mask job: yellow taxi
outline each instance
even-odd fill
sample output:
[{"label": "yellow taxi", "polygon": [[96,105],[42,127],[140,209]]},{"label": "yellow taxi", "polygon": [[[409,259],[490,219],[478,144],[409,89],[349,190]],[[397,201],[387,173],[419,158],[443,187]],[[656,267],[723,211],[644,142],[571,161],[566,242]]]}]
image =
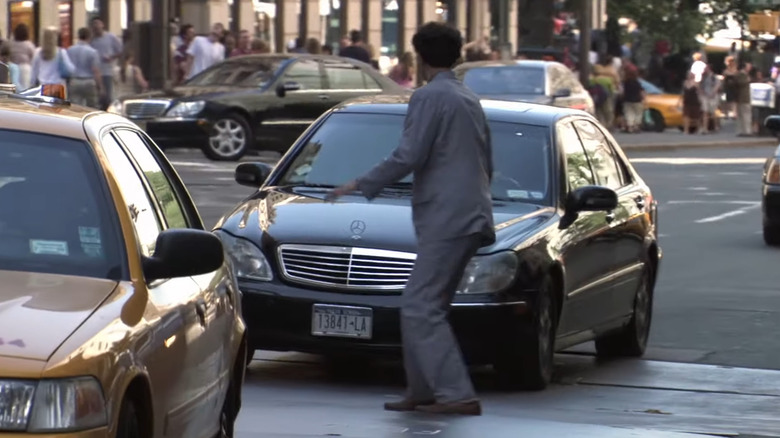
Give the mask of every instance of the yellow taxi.
[{"label": "yellow taxi", "polygon": [[198,438],[230,437],[240,406],[247,350],[239,293],[231,264],[218,237],[205,229],[191,198],[171,164],[143,131],[122,117],[68,104],[60,87],[49,87],[37,96],[0,94],[0,435],[5,438],[27,437],[134,438],[167,437]]},{"label": "yellow taxi", "polygon": [[640,83],[646,94],[646,104],[649,109],[651,120],[644,120],[645,129],[658,132],[663,132],[666,128],[683,126],[683,117],[681,101],[679,95],[666,93],[658,87],[644,79],[640,79]]}]

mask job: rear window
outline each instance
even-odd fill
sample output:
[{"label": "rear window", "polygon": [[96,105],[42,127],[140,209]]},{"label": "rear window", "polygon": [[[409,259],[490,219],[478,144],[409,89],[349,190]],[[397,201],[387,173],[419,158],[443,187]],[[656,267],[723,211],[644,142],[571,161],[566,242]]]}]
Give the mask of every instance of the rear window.
[{"label": "rear window", "polygon": [[106,279],[120,279],[123,272],[121,234],[117,232],[115,210],[107,195],[90,147],[86,143],[71,139],[18,131],[0,130],[0,270],[9,270],[82,276]]},{"label": "rear window", "polygon": [[466,71],[463,80],[464,84],[477,94],[485,96],[490,95],[545,95],[545,71],[541,68],[514,66],[499,66],[497,67],[482,67],[472,68]]},{"label": "rear window", "polygon": [[[358,114],[338,113],[330,116],[297,153],[291,164],[280,177],[278,185],[310,184],[315,185],[339,185],[360,176],[387,157],[399,144],[403,130],[404,116],[389,114]],[[547,127],[515,123],[488,121],[491,130],[494,171],[491,189],[493,197],[501,200],[550,205],[551,194],[550,189],[551,149],[550,134]],[[402,182],[412,182],[412,175],[408,175]]]}]

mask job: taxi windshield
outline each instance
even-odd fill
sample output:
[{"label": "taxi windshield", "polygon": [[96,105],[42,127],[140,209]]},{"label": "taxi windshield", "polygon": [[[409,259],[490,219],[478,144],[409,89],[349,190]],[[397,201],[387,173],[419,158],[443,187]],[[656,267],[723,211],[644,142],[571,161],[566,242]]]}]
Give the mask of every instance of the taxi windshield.
[{"label": "taxi windshield", "polygon": [[[298,150],[291,164],[283,173],[278,181],[279,186],[297,185],[304,186],[334,186],[342,184],[363,174],[390,154],[399,144],[403,129],[404,115],[384,114],[337,113],[330,116],[317,130],[303,147]],[[525,124],[489,121],[491,133],[494,169],[491,191],[495,200],[520,202],[551,206],[550,180],[551,158],[551,146],[549,130],[545,127]],[[413,178],[410,174],[400,184],[410,184]]]},{"label": "taxi windshield", "polygon": [[116,279],[121,279],[123,262],[120,239],[121,234],[117,232],[116,217],[108,212],[115,211],[107,195],[100,177],[99,168],[86,143],[74,139],[10,130],[0,130],[0,270],[7,270]]}]

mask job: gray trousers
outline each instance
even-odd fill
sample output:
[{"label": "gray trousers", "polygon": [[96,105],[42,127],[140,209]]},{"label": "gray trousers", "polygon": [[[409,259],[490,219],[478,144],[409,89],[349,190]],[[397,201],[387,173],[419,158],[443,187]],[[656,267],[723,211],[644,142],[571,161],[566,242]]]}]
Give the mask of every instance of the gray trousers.
[{"label": "gray trousers", "polygon": [[748,102],[747,104],[739,103],[737,106],[737,126],[739,134],[753,134],[752,115],[752,107]]},{"label": "gray trousers", "polygon": [[95,79],[71,78],[68,89],[71,101],[76,104],[93,108],[98,108],[98,93]]},{"label": "gray trousers", "polygon": [[401,318],[404,364],[407,382],[407,398],[418,401],[435,400],[441,403],[475,400],[476,395],[458,344],[448,320],[449,309],[466,266],[481,245],[481,237],[477,234],[448,240],[423,242],[418,245],[417,259],[402,298]]}]

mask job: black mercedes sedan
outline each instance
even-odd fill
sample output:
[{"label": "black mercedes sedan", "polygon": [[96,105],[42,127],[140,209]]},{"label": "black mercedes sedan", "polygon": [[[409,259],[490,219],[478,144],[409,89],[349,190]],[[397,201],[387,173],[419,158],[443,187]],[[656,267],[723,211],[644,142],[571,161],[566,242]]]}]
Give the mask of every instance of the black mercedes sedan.
[{"label": "black mercedes sedan", "polygon": [[[762,184],[762,219],[763,237],[766,244],[772,246],[780,246],[780,145],[766,161],[763,169]],[[780,134],[780,116],[769,116],[764,122],[766,127],[776,135]]]},{"label": "black mercedes sedan", "polygon": [[[648,188],[608,131],[586,112],[533,104],[484,100],[483,106],[491,127],[495,170],[492,185],[497,242],[480,250],[467,267],[452,307],[451,321],[467,360],[474,364],[492,364],[505,383],[541,390],[551,378],[554,352],[595,339],[599,355],[641,356],[646,348],[652,313],[653,292],[661,254],[657,235],[657,204]],[[400,352],[399,308],[402,292],[416,258],[416,241],[411,218],[411,176],[387,188],[372,202],[355,193],[330,204],[323,199],[332,188],[355,178],[389,155],[400,141],[408,99],[403,97],[382,96],[352,100],[331,110],[308,129],[275,167],[249,162],[238,165],[235,175],[236,182],[259,189],[218,221],[215,227],[234,263],[243,297],[243,309],[253,349],[308,352],[333,356]]]},{"label": "black mercedes sedan", "polygon": [[122,97],[112,104],[108,111],[123,115],[141,126],[162,148],[185,147],[201,148],[206,156],[213,160],[237,160],[253,149],[277,151],[284,153],[310,124],[333,106],[351,98],[385,93],[394,94],[410,93],[368,65],[352,59],[321,55],[274,54],[270,55],[251,55],[232,58],[217,64],[195,76],[181,86],[172,89]]}]

